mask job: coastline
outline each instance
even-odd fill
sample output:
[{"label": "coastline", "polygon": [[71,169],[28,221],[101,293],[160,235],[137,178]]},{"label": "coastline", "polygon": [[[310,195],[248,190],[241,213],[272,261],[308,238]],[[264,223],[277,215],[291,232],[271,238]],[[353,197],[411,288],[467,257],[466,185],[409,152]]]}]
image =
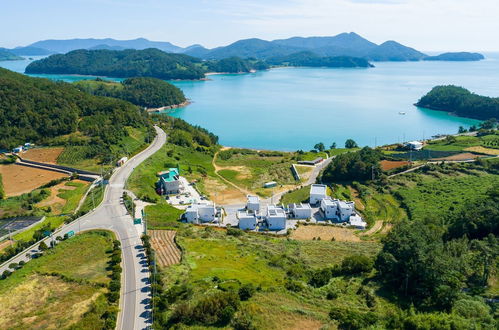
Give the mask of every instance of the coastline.
[{"label": "coastline", "polygon": [[152,113],[158,113],[162,111],[180,108],[186,107],[192,103],[192,101],[188,99],[185,100],[187,101],[181,102],[183,103],[167,106],[165,106],[157,108],[147,108],[146,111]]}]

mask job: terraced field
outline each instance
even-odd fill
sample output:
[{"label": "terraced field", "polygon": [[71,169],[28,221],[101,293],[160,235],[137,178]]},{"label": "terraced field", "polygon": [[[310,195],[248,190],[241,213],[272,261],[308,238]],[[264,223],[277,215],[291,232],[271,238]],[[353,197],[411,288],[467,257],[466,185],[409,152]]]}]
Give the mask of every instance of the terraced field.
[{"label": "terraced field", "polygon": [[181,257],[181,252],[174,240],[175,239],[176,231],[170,230],[150,230],[151,242],[152,246],[156,252],[157,260],[160,266],[165,267],[175,264],[180,263]]}]

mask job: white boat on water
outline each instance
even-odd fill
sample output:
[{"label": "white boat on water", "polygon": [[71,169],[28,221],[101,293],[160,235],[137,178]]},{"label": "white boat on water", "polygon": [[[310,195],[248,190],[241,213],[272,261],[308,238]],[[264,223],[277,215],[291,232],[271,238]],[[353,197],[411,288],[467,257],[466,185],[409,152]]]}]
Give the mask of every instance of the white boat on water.
[{"label": "white boat on water", "polygon": [[405,112],[399,112],[399,115],[405,115],[407,113]]}]

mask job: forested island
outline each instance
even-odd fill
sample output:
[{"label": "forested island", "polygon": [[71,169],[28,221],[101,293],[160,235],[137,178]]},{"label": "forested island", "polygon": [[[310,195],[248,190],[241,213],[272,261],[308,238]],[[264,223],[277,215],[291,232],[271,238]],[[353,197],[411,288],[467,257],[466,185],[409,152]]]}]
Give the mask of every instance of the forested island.
[{"label": "forested island", "polygon": [[119,147],[121,139],[127,136],[126,126],[143,129],[147,128],[152,129],[146,112],[128,102],[112,98],[94,96],[81,91],[71,84],[62,82],[54,82],[47,79],[33,78],[4,69],[0,69],[0,125],[0,147],[9,149],[20,144],[30,142],[38,144],[71,145],[80,145],[88,147],[87,159],[102,154],[109,154],[111,148],[115,149]]},{"label": "forested island", "polygon": [[347,56],[327,56],[321,57],[310,51],[306,51],[302,52],[296,53],[290,55],[271,58],[267,60],[269,64],[283,66],[293,66],[316,67],[348,68],[353,67],[360,67],[364,68],[375,67],[366,60],[367,59]]},{"label": "forested island", "polygon": [[185,94],[177,87],[160,79],[147,77],[138,77],[134,78],[128,78],[121,83],[104,80],[99,78],[95,80],[83,80],[75,82],[74,85],[79,89],[85,92],[93,95],[111,97],[117,98],[128,101],[139,106],[149,108],[155,108],[180,105],[186,102]]},{"label": "forested island", "polygon": [[482,54],[478,53],[462,52],[448,52],[450,53],[445,53],[435,56],[429,56],[423,59],[426,61],[479,61],[484,59],[485,58]]},{"label": "forested island", "polygon": [[446,86],[436,86],[416,103],[417,106],[434,110],[444,111],[452,113],[458,116],[482,120],[485,120],[493,118],[499,118],[499,98],[496,98],[481,96],[471,92],[464,88],[452,85]]},{"label": "forested island", "polygon": [[5,61],[18,60],[22,60],[23,58],[19,56],[18,56],[11,52],[3,48],[0,48],[0,61]]},{"label": "forested island", "polygon": [[255,60],[244,60],[236,57],[215,61],[204,61],[187,55],[166,53],[157,49],[133,50],[124,50],[120,51],[100,49],[101,50],[76,50],[63,55],[58,54],[30,63],[26,69],[26,73],[71,74],[93,75],[123,78],[138,77],[152,77],[165,80],[196,80],[204,78],[206,72],[240,73],[255,70],[266,69],[267,67],[263,62]]}]

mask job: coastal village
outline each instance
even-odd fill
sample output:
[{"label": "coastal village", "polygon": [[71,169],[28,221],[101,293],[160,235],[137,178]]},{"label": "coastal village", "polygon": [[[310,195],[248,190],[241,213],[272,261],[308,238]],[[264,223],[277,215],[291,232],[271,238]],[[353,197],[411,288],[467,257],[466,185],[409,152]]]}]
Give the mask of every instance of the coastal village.
[{"label": "coastal village", "polygon": [[[242,205],[219,206],[200,194],[193,183],[189,183],[185,178],[181,176],[178,168],[170,168],[157,174],[158,180],[156,184],[156,192],[167,200],[169,204],[185,211],[180,219],[188,223],[208,226],[237,227],[242,230],[258,232],[272,232],[278,234],[286,234],[288,230],[296,229],[298,223],[303,222],[319,224],[343,226],[358,229],[365,229],[367,224],[355,209],[355,202],[333,199],[328,193],[328,186],[321,184],[310,184],[309,203],[295,203],[287,205],[277,205],[272,202],[273,198],[263,199],[256,195],[247,195],[246,204]],[[274,187],[276,182],[268,182],[263,187]],[[310,163],[318,164],[319,160]]]}]

